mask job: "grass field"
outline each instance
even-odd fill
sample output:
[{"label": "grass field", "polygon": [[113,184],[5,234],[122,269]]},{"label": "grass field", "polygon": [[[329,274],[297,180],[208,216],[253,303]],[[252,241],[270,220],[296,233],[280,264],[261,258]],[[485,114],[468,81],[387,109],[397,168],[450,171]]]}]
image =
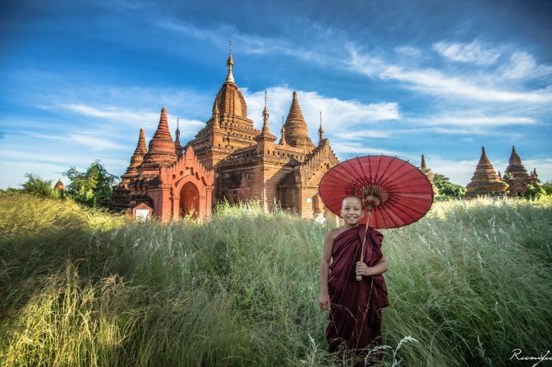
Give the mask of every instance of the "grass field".
[{"label": "grass field", "polygon": [[[0,194],[0,366],[339,366],[348,364],[326,353],[324,335],[327,314],[318,310],[318,272],[322,240],[328,228],[284,213],[264,214],[258,206],[220,207],[210,222],[181,222],[164,225],[153,223],[140,224],[101,212],[88,210],[68,201],[47,200],[21,195]],[[427,217],[409,227],[384,231],[384,251],[391,268],[386,274],[391,304],[384,312],[385,366],[531,366],[534,362],[511,359],[515,348],[521,349],[524,356],[540,356],[552,347],[552,200],[524,201],[480,199],[468,202],[459,201],[436,203]]]}]

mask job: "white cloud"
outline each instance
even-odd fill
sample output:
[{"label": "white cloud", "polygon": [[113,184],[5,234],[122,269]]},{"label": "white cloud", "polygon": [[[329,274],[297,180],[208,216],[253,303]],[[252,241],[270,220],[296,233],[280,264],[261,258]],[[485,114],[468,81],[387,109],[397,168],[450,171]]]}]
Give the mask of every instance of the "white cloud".
[{"label": "white cloud", "polygon": [[[357,128],[365,124],[398,120],[400,116],[398,104],[394,102],[367,104],[363,104],[357,101],[343,100],[322,96],[315,92],[305,91],[297,91],[298,101],[304,117],[308,125],[311,138],[316,137],[320,121],[320,112],[322,112],[322,122],[324,130],[329,133],[341,132],[353,126]],[[280,132],[283,117],[287,117],[292,100],[293,90],[287,87],[274,87],[267,89],[268,99],[268,107],[270,114],[270,130],[276,134]],[[251,93],[245,88],[243,92],[248,104],[248,116],[256,122],[256,127],[261,128],[261,117],[264,106],[264,91]]]},{"label": "white cloud", "polygon": [[126,150],[127,148],[125,145],[118,144],[107,138],[97,135],[102,132],[92,132],[94,133],[86,132],[79,133],[68,133],[68,140],[81,146],[89,148],[92,151],[117,150]]},{"label": "white cloud", "polygon": [[423,55],[423,51],[420,49],[415,47],[409,46],[399,46],[394,49],[396,53],[409,57],[419,58]]},{"label": "white cloud", "polygon": [[498,68],[496,74],[500,80],[529,80],[542,77],[552,73],[552,67],[547,65],[537,65],[537,63],[533,56],[525,52],[514,52],[510,57],[509,61]]},{"label": "white cloud", "polygon": [[109,106],[105,107],[105,106],[99,108],[83,104],[65,104],[61,103],[57,105],[65,110],[84,116],[103,119],[111,121],[115,121],[122,124],[143,125],[148,126],[158,122],[161,114],[143,111],[130,111],[117,107]]},{"label": "white cloud", "polygon": [[529,125],[536,124],[536,122],[533,118],[516,116],[503,116],[473,115],[466,111],[465,115],[447,115],[441,116],[437,115],[429,117],[426,119],[416,119],[416,122],[421,125],[433,125],[455,126],[478,127],[496,126],[519,125]]},{"label": "white cloud", "polygon": [[[116,107],[108,106],[94,107],[82,104],[58,104],[62,108],[84,116],[99,118],[120,123],[120,122],[131,121],[133,126],[137,126],[136,122],[141,122],[147,126],[152,126],[156,127],[160,118],[160,113],[155,113],[137,110],[138,111],[131,111]],[[180,119],[181,126],[186,126],[190,125],[194,127],[202,126],[206,123],[195,119],[188,119],[179,117]],[[176,125],[176,121],[178,116],[168,113],[167,116],[170,125]]]},{"label": "white cloud", "polygon": [[350,140],[355,140],[369,138],[387,138],[391,136],[393,132],[387,131],[365,130],[359,130],[352,132],[339,132],[335,134],[335,137],[339,139]]},{"label": "white cloud", "polygon": [[236,45],[239,45],[239,49],[242,53],[258,55],[275,54],[282,56],[291,56],[307,62],[322,64],[326,64],[331,59],[309,48],[301,47],[286,39],[274,37],[270,38],[249,34],[240,33],[234,26],[226,24],[221,24],[215,29],[200,28],[192,24],[172,19],[165,19],[162,21],[156,21],[154,24],[159,27],[177,32],[183,34],[184,36],[206,41],[222,49],[228,49],[228,35],[233,34],[232,38]]},{"label": "white cloud", "polygon": [[496,62],[501,55],[501,50],[494,48],[489,48],[479,42],[476,40],[470,43],[460,43],[438,42],[433,44],[433,49],[442,55],[442,56],[451,61],[465,63],[472,63],[482,65],[490,65]]},{"label": "white cloud", "polygon": [[408,69],[402,66],[392,64],[373,56],[359,54],[355,49],[350,48],[351,56],[349,66],[354,71],[372,77],[388,80],[395,80],[404,83],[403,87],[415,90],[443,98],[460,98],[468,100],[496,102],[516,102],[539,103],[552,102],[552,91],[548,89],[520,92],[502,89],[494,85],[481,84],[483,79],[479,75],[465,76],[452,76],[435,69],[420,69],[416,68]]},{"label": "white cloud", "polygon": [[353,156],[370,155],[377,155],[381,154],[393,156],[405,156],[402,152],[383,149],[375,147],[368,146],[364,144],[356,142],[346,141],[337,141],[332,143],[332,148],[337,155],[341,158],[349,158]]}]

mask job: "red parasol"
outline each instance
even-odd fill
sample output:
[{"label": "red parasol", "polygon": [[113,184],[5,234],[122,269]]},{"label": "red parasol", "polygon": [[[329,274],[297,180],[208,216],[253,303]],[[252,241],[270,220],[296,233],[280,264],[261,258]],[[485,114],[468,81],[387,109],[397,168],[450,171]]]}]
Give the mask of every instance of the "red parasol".
[{"label": "red parasol", "polygon": [[[433,188],[426,175],[410,163],[395,157],[381,155],[360,157],[345,161],[330,169],[322,178],[319,185],[319,193],[324,203],[331,211],[339,216],[343,198],[350,195],[358,196],[362,201],[367,215],[361,220],[362,224],[367,223],[366,232],[369,226],[376,228],[396,228],[410,224],[422,218],[429,210],[433,202]],[[363,259],[365,235],[363,241],[361,252],[361,262]]]}]

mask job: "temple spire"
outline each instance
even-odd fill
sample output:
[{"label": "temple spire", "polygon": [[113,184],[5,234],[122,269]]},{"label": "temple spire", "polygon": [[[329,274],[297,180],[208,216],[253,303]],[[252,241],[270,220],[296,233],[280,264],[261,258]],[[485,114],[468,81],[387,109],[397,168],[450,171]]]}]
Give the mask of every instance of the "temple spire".
[{"label": "temple spire", "polygon": [[515,146],[512,146],[512,150],[511,155],[509,159],[509,165],[511,166],[516,165],[520,165],[522,164],[521,159],[516,151]]},{"label": "temple spire", "polygon": [[138,167],[142,164],[144,157],[147,152],[147,149],[145,137],[145,132],[143,128],[141,128],[139,133],[139,137],[135,151],[131,158],[130,163],[124,175],[122,176],[123,180],[127,180],[136,177],[138,174]]},{"label": "temple spire", "polygon": [[284,117],[282,114],[282,120],[281,135],[281,139],[279,143],[281,145],[286,145],[285,132],[284,121]]},{"label": "temple spire", "polygon": [[314,145],[308,135],[307,125],[299,105],[296,91],[294,91],[290,108],[286,121],[284,125],[286,130],[286,141],[290,146],[306,149],[313,149]]},{"label": "temple spire", "polygon": [[220,112],[219,110],[218,103],[215,102],[213,110],[213,129],[216,129],[220,127]]},{"label": "temple spire", "polygon": [[172,164],[177,159],[175,143],[173,141],[168,126],[167,110],[164,106],[161,111],[161,115],[157,129],[149,143],[149,147],[148,151],[145,155],[143,165],[152,167],[162,165]]},{"label": "temple spire", "polygon": [[176,137],[175,140],[175,151],[178,156],[181,156],[183,148],[180,142],[180,138],[179,121],[179,117],[177,117],[177,128],[175,132]]},{"label": "temple spire", "polygon": [[269,146],[271,146],[277,138],[277,137],[273,135],[270,131],[268,123],[269,117],[269,113],[267,105],[267,93],[265,89],[265,105],[262,113],[263,117],[263,125],[261,133],[254,139],[258,142],[258,152],[262,151],[266,153],[268,152]]},{"label": "temple spire", "polygon": [[486,154],[485,148],[486,147],[482,146],[482,153],[480,159],[479,164],[490,164],[490,161]]},{"label": "temple spire", "polygon": [[175,136],[176,136],[175,140],[175,144],[180,145],[180,138],[179,140],[180,136],[179,123],[179,118],[177,115],[177,128],[175,132]]},{"label": "temple spire", "polygon": [[263,117],[263,125],[262,132],[265,133],[269,133],[268,121],[269,119],[269,111],[267,105],[267,92],[265,89],[265,105],[262,113]]},{"label": "temple spire", "polygon": [[426,175],[426,176],[429,180],[431,182],[434,194],[437,195],[438,193],[438,188],[435,186],[434,181],[435,175],[430,168],[427,167],[425,156],[423,153],[421,157],[421,162],[420,171]]},{"label": "temple spire", "polygon": [[226,82],[229,82],[234,83],[233,70],[233,66],[234,64],[232,54],[232,42],[230,39],[229,44],[229,56],[227,61],[227,65],[228,73],[226,78]]},{"label": "temple spire", "polygon": [[147,152],[147,148],[145,136],[145,132],[144,128],[141,128],[139,134],[139,139],[134,154],[142,155],[142,156],[146,154]]},{"label": "temple spire", "polygon": [[319,136],[319,144],[321,143],[324,138],[323,136],[324,134],[324,130],[322,126],[322,113],[320,110],[320,125],[318,130]]},{"label": "temple spire", "polygon": [[529,176],[526,169],[522,163],[521,159],[516,150],[514,145],[512,146],[512,151],[509,160],[509,164],[505,171],[504,178],[505,182],[512,186],[514,180],[519,179],[525,182],[529,179]]}]

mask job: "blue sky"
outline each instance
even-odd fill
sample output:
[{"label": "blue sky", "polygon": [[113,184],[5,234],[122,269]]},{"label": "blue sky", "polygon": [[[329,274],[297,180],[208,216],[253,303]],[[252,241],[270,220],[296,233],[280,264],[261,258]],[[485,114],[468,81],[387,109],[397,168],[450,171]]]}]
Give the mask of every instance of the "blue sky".
[{"label": "blue sky", "polygon": [[158,1],[96,0],[58,1],[0,0],[0,188],[20,186],[27,171],[55,181],[72,165],[82,170],[98,158],[111,174],[123,175],[143,126],[148,140],[153,136],[162,106],[168,108],[170,129],[174,132],[179,115],[183,144],[192,138],[210,116],[213,99],[225,79],[229,39],[233,42],[234,76],[248,103],[248,115],[260,129],[265,89],[267,93],[271,130],[279,137],[282,116],[287,115],[294,89],[315,142],[321,113],[325,132],[340,160],[367,154],[392,154],[418,165],[423,152],[432,171],[449,176],[452,181],[466,186],[473,174],[483,145],[496,170],[504,172],[513,144],[528,170],[536,168],[542,181],[552,180],[552,1],[368,1]]}]

